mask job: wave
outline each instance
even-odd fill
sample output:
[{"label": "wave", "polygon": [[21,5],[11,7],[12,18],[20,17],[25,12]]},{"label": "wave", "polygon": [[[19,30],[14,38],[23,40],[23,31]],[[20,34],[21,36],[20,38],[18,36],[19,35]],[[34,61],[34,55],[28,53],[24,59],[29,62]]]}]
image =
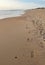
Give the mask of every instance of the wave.
[{"label": "wave", "polygon": [[0,19],[11,17],[13,17],[20,16],[20,15],[24,14],[24,10],[0,10]]}]

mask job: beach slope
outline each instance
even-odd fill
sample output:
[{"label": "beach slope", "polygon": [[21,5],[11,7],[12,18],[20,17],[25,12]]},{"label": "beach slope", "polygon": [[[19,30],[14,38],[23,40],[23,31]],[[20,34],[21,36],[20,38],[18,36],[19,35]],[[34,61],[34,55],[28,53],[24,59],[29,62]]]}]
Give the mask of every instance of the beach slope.
[{"label": "beach slope", "polygon": [[45,65],[45,8],[43,9],[42,7],[41,9],[39,8],[40,9],[27,10],[24,12],[26,13],[21,16],[9,18],[4,19],[0,19],[0,65]]}]

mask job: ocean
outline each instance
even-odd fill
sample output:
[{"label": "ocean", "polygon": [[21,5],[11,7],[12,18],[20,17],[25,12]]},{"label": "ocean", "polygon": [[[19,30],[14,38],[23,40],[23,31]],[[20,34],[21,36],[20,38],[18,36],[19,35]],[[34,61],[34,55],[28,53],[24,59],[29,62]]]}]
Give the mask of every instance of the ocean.
[{"label": "ocean", "polygon": [[0,19],[2,19],[11,17],[22,16],[20,15],[24,14],[24,10],[0,10]]}]

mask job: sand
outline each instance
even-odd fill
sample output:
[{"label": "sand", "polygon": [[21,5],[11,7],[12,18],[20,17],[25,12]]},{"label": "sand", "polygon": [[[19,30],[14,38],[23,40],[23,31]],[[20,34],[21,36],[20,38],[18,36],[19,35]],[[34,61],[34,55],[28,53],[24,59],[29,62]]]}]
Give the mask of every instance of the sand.
[{"label": "sand", "polygon": [[17,17],[8,18],[0,20],[0,65],[45,65],[45,9],[35,9],[31,10],[27,10],[26,13],[21,16]]}]

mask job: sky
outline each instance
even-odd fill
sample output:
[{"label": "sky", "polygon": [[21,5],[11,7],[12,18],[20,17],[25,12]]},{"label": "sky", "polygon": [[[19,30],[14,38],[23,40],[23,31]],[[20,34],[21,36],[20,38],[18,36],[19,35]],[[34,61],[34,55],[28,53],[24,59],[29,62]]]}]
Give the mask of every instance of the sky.
[{"label": "sky", "polygon": [[39,7],[45,7],[45,0],[0,0],[0,9],[31,9]]}]

